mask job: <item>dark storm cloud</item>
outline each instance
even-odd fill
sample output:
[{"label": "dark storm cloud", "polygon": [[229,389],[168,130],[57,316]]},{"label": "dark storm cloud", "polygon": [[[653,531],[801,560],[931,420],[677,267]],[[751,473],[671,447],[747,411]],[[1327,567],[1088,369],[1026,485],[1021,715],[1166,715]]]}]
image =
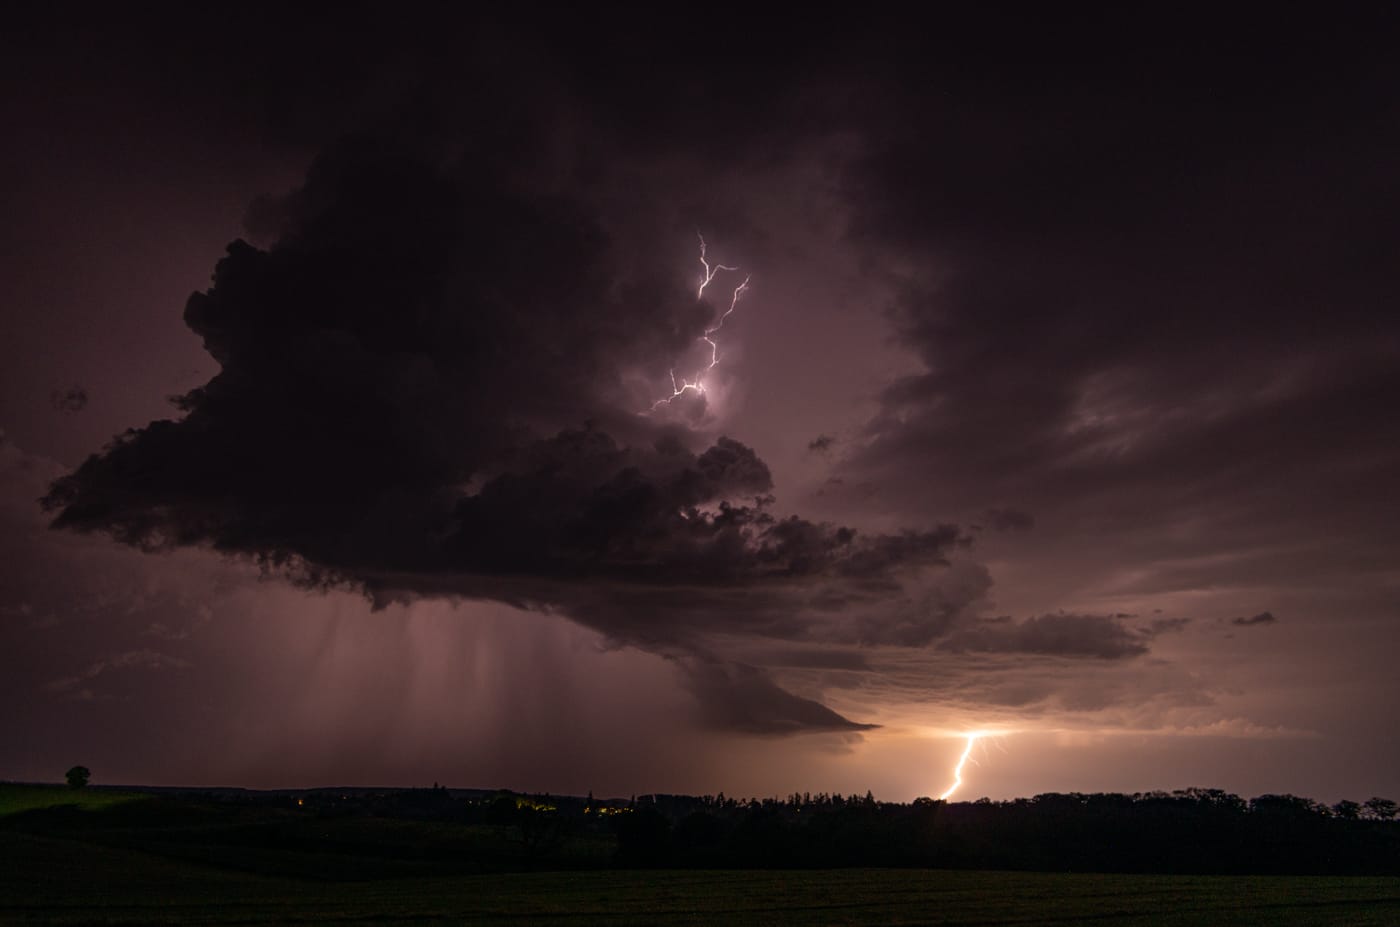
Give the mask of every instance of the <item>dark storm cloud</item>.
[{"label": "dark storm cloud", "polygon": [[940,647],[955,652],[1015,653],[1108,659],[1123,659],[1142,655],[1148,651],[1148,646],[1141,637],[1110,616],[1057,613],[1031,617],[1020,621],[1004,621],[982,622],[956,631],[941,642]]},{"label": "dark storm cloud", "polygon": [[85,389],[79,386],[75,386],[62,390],[55,390],[50,393],[50,405],[57,411],[67,413],[74,413],[81,412],[88,404],[88,395]]},{"label": "dark storm cloud", "polygon": [[835,639],[863,646],[891,645],[900,647],[923,648],[974,621],[993,585],[991,572],[982,564],[960,561],[935,576],[929,577],[916,588],[906,589],[903,597],[861,610],[854,619],[841,617],[828,633]]},{"label": "dark storm cloud", "polygon": [[822,433],[808,443],[807,449],[812,452],[824,453],[830,450],[836,444],[836,438]]},{"label": "dark storm cloud", "polygon": [[1236,617],[1231,620],[1231,624],[1238,626],[1252,626],[1272,624],[1278,620],[1271,612],[1266,611],[1247,617]]},{"label": "dark storm cloud", "polygon": [[[912,503],[965,518],[1004,499],[1023,501],[1050,530],[1091,540],[1102,562],[1175,558],[1183,589],[1230,582],[1245,551],[1257,547],[1267,582],[1289,580],[1281,556],[1357,565],[1392,547],[1400,464],[1400,426],[1383,411],[1400,405],[1400,317],[1390,310],[1400,289],[1400,203],[1393,179],[1400,83],[1388,52],[1386,24],[1331,20],[1302,44],[1270,41],[1255,23],[1225,17],[1203,39],[1166,27],[1132,48],[1083,38],[1010,45],[983,69],[899,59],[909,94],[891,90],[868,120],[866,156],[849,175],[859,234],[875,262],[889,260],[893,321],[923,368],[890,384],[860,446],[847,454],[847,476],[878,486],[886,506],[906,511]],[[1285,536],[1315,549],[1273,551]],[[1139,568],[1142,584],[1167,573]]]},{"label": "dark storm cloud", "polygon": [[[427,515],[447,506],[433,494],[480,477],[503,458],[562,453],[536,430],[557,420],[581,422],[627,402],[621,376],[677,352],[701,330],[714,309],[657,280],[618,281],[605,272],[606,242],[595,222],[566,200],[510,192],[472,161],[444,171],[417,154],[402,154],[370,142],[347,145],[319,161],[295,199],[298,217],[271,251],[236,241],[218,267],[210,291],[190,298],[185,319],[223,369],[209,383],[182,398],[186,418],[126,434],[57,489],[50,505],[67,505],[59,523],[109,529],[128,542],[151,546],[206,542],[225,549],[300,556],[330,566],[358,567],[368,549],[381,548],[389,568],[405,532],[421,537]],[[696,473],[692,504],[703,500],[729,472],[721,464]],[[661,463],[687,457],[678,447],[648,454]],[[418,565],[418,552],[409,550],[405,562]],[[145,474],[137,487],[122,476]]]},{"label": "dark storm cloud", "polygon": [[[792,638],[809,636],[801,610],[808,601],[868,603],[897,595],[907,574],[946,563],[947,552],[967,542],[954,526],[877,535],[771,512],[772,476],[751,448],[724,436],[693,450],[693,432],[641,414],[669,367],[719,317],[658,254],[619,253],[593,203],[522,175],[496,147],[447,146],[365,135],[335,146],[314,163],[302,188],[276,205],[282,232],[268,249],[235,240],[216,268],[211,288],[188,299],[184,320],[221,368],[209,382],[177,399],[183,417],[128,431],[53,485],[44,502],[58,528],[104,533],[147,551],[199,545],[247,557],[310,585],[353,585],[381,603],[424,596],[486,598],[563,612],[617,640],[680,656],[700,652],[705,633],[718,630]],[[713,721],[760,732],[857,727],[815,703],[784,692],[757,668],[725,668],[711,661],[690,676]]]},{"label": "dark storm cloud", "polygon": [[[1,181],[15,219],[0,228],[1,302],[18,321],[0,369],[3,423],[41,462],[15,460],[0,441],[0,643],[8,761],[30,779],[65,768],[78,741],[129,782],[343,780],[418,782],[446,756],[477,783],[598,790],[600,765],[672,790],[740,774],[760,793],[828,772],[794,747],[717,739],[697,757],[688,685],[708,726],[763,735],[822,730],[821,743],[859,739],[850,718],[889,726],[844,768],[859,792],[904,765],[926,793],[929,754],[888,752],[913,727],[1017,730],[1011,761],[983,764],[989,794],[1201,782],[1317,795],[1289,777],[1311,763],[1318,790],[1392,788],[1395,748],[1355,720],[1393,689],[1397,361],[1394,13],[1189,11],[1097,6],[986,14],[935,9],[928,30],[870,7],[670,22],[671,11],[525,9],[487,23],[418,8],[402,16],[353,4],[326,11],[195,6],[148,16],[127,7],[57,17],[39,42],[16,7],[0,34]],[[697,225],[719,257],[754,271],[754,290],[720,348],[732,390],[639,418],[716,311],[693,298]],[[253,202],[245,234],[188,315],[221,369],[182,401],[185,417],[128,433],[50,496],[75,528],[115,533],[138,548],[42,529],[30,502],[108,434],[159,415],[160,397],[211,377],[173,311],[212,265],[254,192],[284,192],[321,155],[303,190]],[[358,585],[381,611],[336,592],[309,597],[194,550],[139,554],[191,543],[258,558],[305,581]],[[1219,757],[1217,765],[1156,767],[1133,736],[1134,764],[1097,744],[1108,731],[1210,734],[1169,754]],[[1250,616],[1263,601],[1291,616],[1235,639],[1163,615]],[[1285,728],[1326,732],[1294,754],[1228,746],[1226,737]],[[58,692],[44,686],[150,648],[199,668],[116,666]],[[49,390],[79,382],[95,397],[81,416],[55,414]],[[945,521],[981,525],[977,565]],[[502,600],[570,621],[475,602],[460,611],[422,598]]]},{"label": "dark storm cloud", "polygon": [[[1181,49],[1199,30],[1164,31],[1143,55],[1100,40],[1127,23],[1058,14],[975,23],[994,51],[971,47],[962,16],[932,38],[870,19],[838,33],[755,15],[715,67],[713,31],[671,30],[662,56],[630,13],[594,23],[592,11],[527,23],[471,23],[469,28],[347,22],[345,42],[321,42],[321,18],[293,16],[245,69],[247,23],[175,56],[233,99],[228,75],[249,71],[271,135],[321,151],[301,189],[252,209],[255,245],[236,241],[184,315],[221,372],[178,400],[185,417],[130,431],[54,486],[46,501],[60,527],[101,532],[147,550],[196,545],[254,558],[310,584],[352,584],[381,604],[427,596],[486,598],[562,613],[607,635],[706,668],[689,673],[714,722],[754,731],[841,727],[817,704],[782,691],[763,669],[718,661],[714,635],[818,645],[1123,660],[1146,652],[1150,638],[1105,615],[1052,614],[999,625],[981,622],[991,571],[948,562],[968,541],[941,513],[984,523],[1013,544],[1034,524],[1091,531],[1114,547],[1117,532],[1212,517],[1238,533],[1276,530],[1280,499],[1391,525],[1379,490],[1397,476],[1394,431],[1368,411],[1400,400],[1395,326],[1374,309],[1394,292],[1393,142],[1384,96],[1345,93],[1379,74],[1374,40],[1332,69],[1290,50],[1185,68]],[[898,511],[909,530],[877,534],[778,513],[770,467],[740,440],[706,435],[707,397],[687,396],[665,415],[640,417],[718,313],[676,269],[692,243],[667,244],[670,202],[704,203],[714,181],[739,205],[799,151],[823,162],[866,284],[896,292],[890,319],[923,368],[890,384],[864,434],[842,438],[850,494]],[[732,207],[724,222],[762,242],[755,217]],[[711,215],[686,215],[685,238]],[[756,253],[783,256],[781,242],[764,242]]]}]

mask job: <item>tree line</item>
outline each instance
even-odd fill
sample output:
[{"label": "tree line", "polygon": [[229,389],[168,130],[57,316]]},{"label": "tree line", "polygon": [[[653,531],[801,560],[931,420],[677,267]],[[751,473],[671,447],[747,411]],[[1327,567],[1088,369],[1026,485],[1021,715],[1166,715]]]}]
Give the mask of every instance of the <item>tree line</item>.
[{"label": "tree line", "polygon": [[[301,841],[323,853],[380,856],[390,852],[381,838],[358,840],[382,819],[392,835],[414,835],[400,851],[434,866],[486,871],[514,868],[799,868],[896,867],[1199,874],[1400,874],[1400,806],[1380,797],[1328,805],[1291,794],[1267,794],[1248,799],[1221,790],[1198,788],[1138,793],[1048,793],[1006,801],[947,802],[923,797],[908,803],[878,801],[873,794],[795,793],[779,799],[655,794],[605,800],[496,791],[448,789],[435,784],[430,790],[321,789],[271,792],[150,789],[152,800],[115,806],[102,814],[65,814],[60,807],[9,818],[14,827],[78,834],[110,828],[165,834],[171,820],[209,844],[263,842],[274,848]],[[364,827],[331,823],[338,818],[372,819]],[[406,830],[396,822],[422,821]],[[69,777],[75,788],[87,777]]]},{"label": "tree line", "polygon": [[514,827],[529,856],[544,866],[572,834],[612,834],[616,841],[615,865],[626,867],[711,868],[828,868],[861,866],[1072,871],[1245,874],[1400,874],[1400,805],[1384,798],[1326,804],[1290,794],[1266,794],[1248,800],[1219,789],[1192,788],[1170,792],[1118,793],[1048,793],[1006,801],[947,802],[922,797],[910,803],[882,802],[871,794],[793,793],[786,797],[733,799],[725,796],[647,795],[609,801],[506,793],[455,798],[446,788],[375,797],[383,814],[389,801],[403,814]]},{"label": "tree line", "polygon": [[644,802],[618,821],[618,862],[634,866],[763,867],[920,866],[954,868],[1071,871],[1189,873],[1400,874],[1400,825],[1395,801],[1379,798],[1330,806],[1294,795],[1264,795],[1248,800],[1222,790],[1194,788],[1172,792],[1122,793],[1049,793],[1008,801],[947,802],[923,798],[907,804],[823,795],[743,802],[703,799],[687,812],[675,801]]}]

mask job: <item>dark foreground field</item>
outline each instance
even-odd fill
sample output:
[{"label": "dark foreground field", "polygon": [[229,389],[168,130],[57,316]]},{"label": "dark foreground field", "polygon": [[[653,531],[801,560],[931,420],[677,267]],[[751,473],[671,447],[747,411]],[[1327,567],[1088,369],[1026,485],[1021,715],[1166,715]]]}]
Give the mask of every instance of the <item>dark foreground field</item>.
[{"label": "dark foreground field", "polygon": [[[1325,876],[1215,876],[1001,872],[901,869],[672,871],[581,867],[570,871],[486,871],[484,861],[509,859],[520,850],[511,827],[456,827],[436,822],[271,814],[259,809],[103,793],[16,792],[0,795],[0,922],[46,924],[232,924],[309,922],[527,924],[829,924],[1386,925],[1400,924],[1400,878]],[[570,851],[577,862],[600,849],[585,840]],[[433,844],[440,852],[416,858],[411,847]],[[81,808],[53,804],[76,799]]]},{"label": "dark foreground field", "polygon": [[601,925],[606,924],[895,924],[966,925],[1008,924],[1217,925],[1400,924],[1400,880],[1387,878],[1170,876],[961,872],[916,870],[767,871],[626,871],[527,873],[329,883],[249,874],[164,859],[137,852],[4,833],[0,838],[0,918],[9,923],[64,924],[229,924],[313,922]]}]

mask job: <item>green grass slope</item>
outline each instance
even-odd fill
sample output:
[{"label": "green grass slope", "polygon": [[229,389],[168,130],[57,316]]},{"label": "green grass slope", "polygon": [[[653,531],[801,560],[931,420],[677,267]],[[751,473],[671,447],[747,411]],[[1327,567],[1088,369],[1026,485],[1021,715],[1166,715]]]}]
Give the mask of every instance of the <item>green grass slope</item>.
[{"label": "green grass slope", "polygon": [[45,785],[0,783],[0,817],[38,809],[69,806],[87,809],[100,809],[144,798],[143,794],[104,789],[83,788],[74,789],[61,785]]}]

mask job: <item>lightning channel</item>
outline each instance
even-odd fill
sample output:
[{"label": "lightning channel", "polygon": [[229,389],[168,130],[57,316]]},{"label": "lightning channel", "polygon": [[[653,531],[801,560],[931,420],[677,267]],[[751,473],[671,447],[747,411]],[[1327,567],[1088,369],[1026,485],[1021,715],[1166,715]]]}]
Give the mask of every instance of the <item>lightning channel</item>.
[{"label": "lightning channel", "polygon": [[966,744],[953,771],[954,781],[939,797],[940,800],[946,800],[958,790],[963,784],[962,773],[965,765],[968,761],[974,746],[978,739],[985,735],[981,732],[971,732],[966,735]]},{"label": "lightning channel", "polygon": [[[672,394],[656,400],[650,407],[638,414],[649,414],[664,405],[668,405],[687,392],[702,394],[706,392],[704,376],[719,363],[719,346],[713,336],[720,331],[728,317],[734,312],[743,293],[747,291],[751,277],[747,273],[741,282],[733,289],[729,306],[714,324],[707,328],[700,337],[710,348],[710,358],[708,364],[690,379],[677,380],[674,369],[670,371]],[[706,289],[720,271],[738,272],[741,268],[717,263],[711,264],[707,256],[707,245],[702,233],[696,231],[699,242],[699,260],[703,269],[703,274],[697,290],[697,299],[702,299]]]}]

